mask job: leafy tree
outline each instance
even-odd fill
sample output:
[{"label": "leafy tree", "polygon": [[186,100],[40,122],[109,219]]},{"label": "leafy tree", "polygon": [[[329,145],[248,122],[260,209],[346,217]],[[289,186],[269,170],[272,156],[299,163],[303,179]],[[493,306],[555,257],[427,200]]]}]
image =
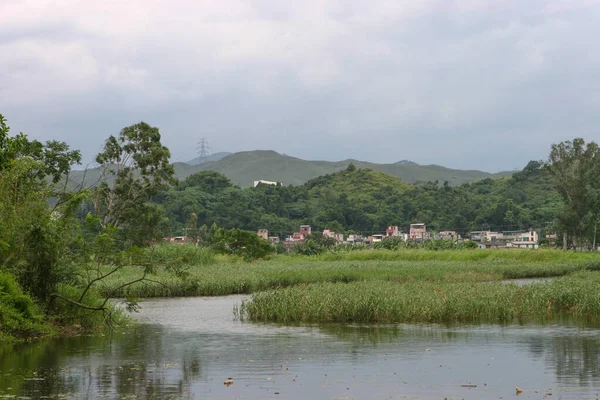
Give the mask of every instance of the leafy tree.
[{"label": "leafy tree", "polygon": [[[106,141],[102,152],[96,156],[96,161],[100,166],[102,180],[94,195],[94,205],[95,213],[102,218],[102,225],[106,228],[111,226],[121,229],[123,237],[130,242],[139,244],[156,237],[157,231],[145,229],[156,225],[162,218],[156,209],[149,210],[147,202],[155,195],[167,189],[174,181],[174,167],[169,163],[170,155],[168,148],[162,145],[159,130],[143,122],[122,129],[118,137],[110,136]],[[147,217],[148,211],[152,211],[152,218]]]},{"label": "leafy tree", "polygon": [[248,261],[263,258],[265,258],[275,250],[268,242],[257,235],[255,233],[236,228],[228,230],[213,225],[208,233],[206,242],[216,251],[223,254],[230,254],[240,256]]},{"label": "leafy tree", "polygon": [[4,266],[16,276],[21,286],[44,305],[49,295],[55,288],[59,280],[60,271],[57,261],[61,253],[67,250],[70,225],[76,207],[85,194],[72,195],[56,203],[51,209],[47,198],[56,194],[50,182],[57,183],[80,159],[79,151],[71,151],[65,143],[53,141],[43,144],[37,141],[31,141],[22,133],[14,137],[9,136],[9,128],[4,117],[0,114],[0,267]]},{"label": "leafy tree", "polygon": [[570,236],[575,240],[576,246],[583,246],[586,233],[591,227],[596,225],[597,217],[597,191],[600,187],[599,179],[597,174],[600,157],[598,145],[593,142],[586,144],[582,138],[577,138],[572,141],[566,141],[553,145],[548,159],[547,166],[555,186],[562,197],[565,205],[559,216],[562,226],[565,239],[563,244],[566,248],[567,241]]},{"label": "leafy tree", "polygon": [[27,178],[36,178],[42,180],[49,176],[53,183],[57,183],[66,175],[71,171],[72,166],[81,162],[81,153],[76,150],[71,150],[66,143],[57,141],[48,141],[44,144],[36,140],[29,140],[26,134],[20,133],[16,136],[12,137],[9,136],[10,128],[7,124],[4,116],[0,113],[0,172],[10,167],[14,160],[20,159],[26,157],[39,162],[35,164],[35,168],[29,169]]},{"label": "leafy tree", "polygon": [[191,175],[178,185],[177,190],[183,190],[189,187],[193,187],[214,195],[215,194],[225,189],[233,186],[230,179],[226,176],[220,173],[212,171],[203,171]]}]

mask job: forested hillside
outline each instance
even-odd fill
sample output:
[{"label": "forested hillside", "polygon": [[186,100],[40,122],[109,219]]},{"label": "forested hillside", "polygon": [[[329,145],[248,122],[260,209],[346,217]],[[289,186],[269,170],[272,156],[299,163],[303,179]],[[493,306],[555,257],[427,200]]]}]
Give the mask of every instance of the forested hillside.
[{"label": "forested hillside", "polygon": [[[200,172],[189,177],[156,201],[163,207],[173,231],[183,234],[183,229],[215,224],[222,227],[237,227],[250,230],[265,228],[274,234],[285,235],[297,230],[300,224],[310,224],[316,229],[330,228],[337,232],[354,231],[365,233],[383,232],[388,225],[398,225],[406,231],[410,223],[424,222],[433,230],[455,230],[463,233],[477,229],[494,229],[507,230],[533,227],[537,229],[548,228],[562,201],[539,162],[531,162],[523,171],[516,173],[510,178],[487,179],[454,187],[445,182],[432,182],[416,186],[380,172],[351,165],[342,171],[313,179],[300,186],[276,186],[264,185],[243,189],[232,184],[226,176],[210,171]],[[194,226],[189,226],[190,217],[193,213],[198,218]]]}]

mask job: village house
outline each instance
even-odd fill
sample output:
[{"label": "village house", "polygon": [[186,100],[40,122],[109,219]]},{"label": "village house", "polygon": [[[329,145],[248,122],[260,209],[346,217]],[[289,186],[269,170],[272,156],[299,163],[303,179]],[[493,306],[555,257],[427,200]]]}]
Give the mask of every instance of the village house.
[{"label": "village house", "polygon": [[373,235],[368,237],[369,242],[371,243],[375,243],[382,242],[385,237],[385,235],[383,234],[375,234]]},{"label": "village house", "polygon": [[279,183],[280,182],[276,182],[264,180],[257,180],[255,181],[254,182],[254,187],[256,187],[260,184],[271,185],[277,186]]},{"label": "village house", "polygon": [[453,241],[461,239],[461,236],[455,231],[439,231],[441,232],[437,232],[434,236],[436,240],[451,240]]},{"label": "village house", "polygon": [[475,231],[470,233],[471,237],[471,240],[478,242],[480,248],[504,248],[528,248],[537,249],[539,246],[539,240],[537,232],[531,230],[527,231],[506,231],[502,232],[484,231]]},{"label": "village house", "polygon": [[257,233],[258,236],[264,239],[269,241],[269,243],[273,244],[277,244],[281,241],[280,240],[279,236],[269,236],[269,233],[267,229],[259,229]]},{"label": "village house", "polygon": [[311,226],[309,225],[301,225],[300,228],[300,233],[305,237],[311,234]]},{"label": "village house", "polygon": [[276,244],[280,243],[280,239],[279,236],[269,236],[267,240],[272,244]]},{"label": "village house", "polygon": [[400,236],[400,232],[398,226],[388,226],[386,230],[386,232],[385,236],[388,237],[395,237]]},{"label": "village house", "polygon": [[354,244],[361,243],[365,240],[364,239],[360,234],[349,234],[346,241],[349,244]]},{"label": "village house", "polygon": [[292,241],[296,241],[296,242],[300,241],[304,241],[306,236],[303,233],[299,232],[294,232],[291,237],[292,239]]},{"label": "village house", "polygon": [[180,244],[184,244],[186,241],[186,237],[184,236],[176,236],[174,237],[170,237],[169,240],[170,243]]},{"label": "village house", "polygon": [[415,224],[411,224],[410,226],[409,235],[409,239],[412,240],[428,240],[429,238],[429,234],[427,233],[426,226],[424,223],[419,223]]},{"label": "village house", "polygon": [[311,226],[309,225],[301,225],[300,228],[300,232],[295,232],[290,236],[287,237],[285,241],[287,247],[289,243],[291,247],[295,244],[298,244],[303,243],[307,236],[311,234]]},{"label": "village house", "polygon": [[502,242],[504,238],[503,234],[498,232],[486,231],[474,231],[470,232],[470,236],[471,240],[482,243],[487,242]]},{"label": "village house", "polygon": [[388,226],[386,230],[386,235],[385,233],[386,238],[397,237],[401,238],[404,242],[408,241],[408,237],[409,235],[407,233],[403,233],[400,231],[398,226]]},{"label": "village house", "polygon": [[325,229],[323,232],[323,236],[330,238],[332,238],[338,243],[340,243],[344,241],[344,235],[342,234],[338,234],[328,229]]},{"label": "village house", "polygon": [[531,231],[507,231],[503,232],[504,240],[507,242],[533,242],[538,243],[538,236],[537,232],[529,230]]}]

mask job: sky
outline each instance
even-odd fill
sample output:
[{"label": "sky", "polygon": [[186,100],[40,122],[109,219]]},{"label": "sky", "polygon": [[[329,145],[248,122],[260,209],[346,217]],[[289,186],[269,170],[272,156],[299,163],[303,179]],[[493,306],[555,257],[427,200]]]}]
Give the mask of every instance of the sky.
[{"label": "sky", "polygon": [[23,132],[38,140],[59,139],[82,151],[86,161],[91,161],[107,137],[141,120],[159,128],[165,145],[170,148],[174,162],[195,158],[197,140],[207,138],[213,151],[271,150],[306,159],[341,160],[350,158],[385,163],[408,159],[420,163],[493,172],[522,168],[529,160],[547,159],[551,144],[577,137],[600,141],[600,0],[312,0],[292,1],[270,0],[103,0],[0,0],[0,113],[6,117],[13,133]]}]

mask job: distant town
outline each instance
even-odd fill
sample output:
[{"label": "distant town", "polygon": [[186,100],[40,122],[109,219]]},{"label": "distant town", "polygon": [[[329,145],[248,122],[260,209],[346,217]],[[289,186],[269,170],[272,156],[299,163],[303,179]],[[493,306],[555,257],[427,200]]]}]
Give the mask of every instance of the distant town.
[{"label": "distant town", "polygon": [[[388,226],[385,233],[364,236],[360,234],[352,234],[346,235],[326,229],[322,231],[323,236],[333,239],[339,244],[360,244],[369,245],[380,242],[389,238],[398,238],[406,242],[419,242],[433,240],[446,240],[458,243],[473,241],[481,248],[487,249],[494,248],[537,249],[539,245],[538,233],[534,231],[506,231],[502,232],[486,231],[474,231],[464,238],[455,231],[447,231],[429,232],[425,223],[411,224],[407,233],[400,230],[398,226]],[[312,231],[311,225],[301,225],[299,231],[288,236],[282,241],[279,236],[269,236],[269,232],[266,228],[258,230],[257,235],[273,244],[282,243],[288,248],[298,244],[303,244]],[[548,240],[556,239],[554,235],[547,235]]]}]

